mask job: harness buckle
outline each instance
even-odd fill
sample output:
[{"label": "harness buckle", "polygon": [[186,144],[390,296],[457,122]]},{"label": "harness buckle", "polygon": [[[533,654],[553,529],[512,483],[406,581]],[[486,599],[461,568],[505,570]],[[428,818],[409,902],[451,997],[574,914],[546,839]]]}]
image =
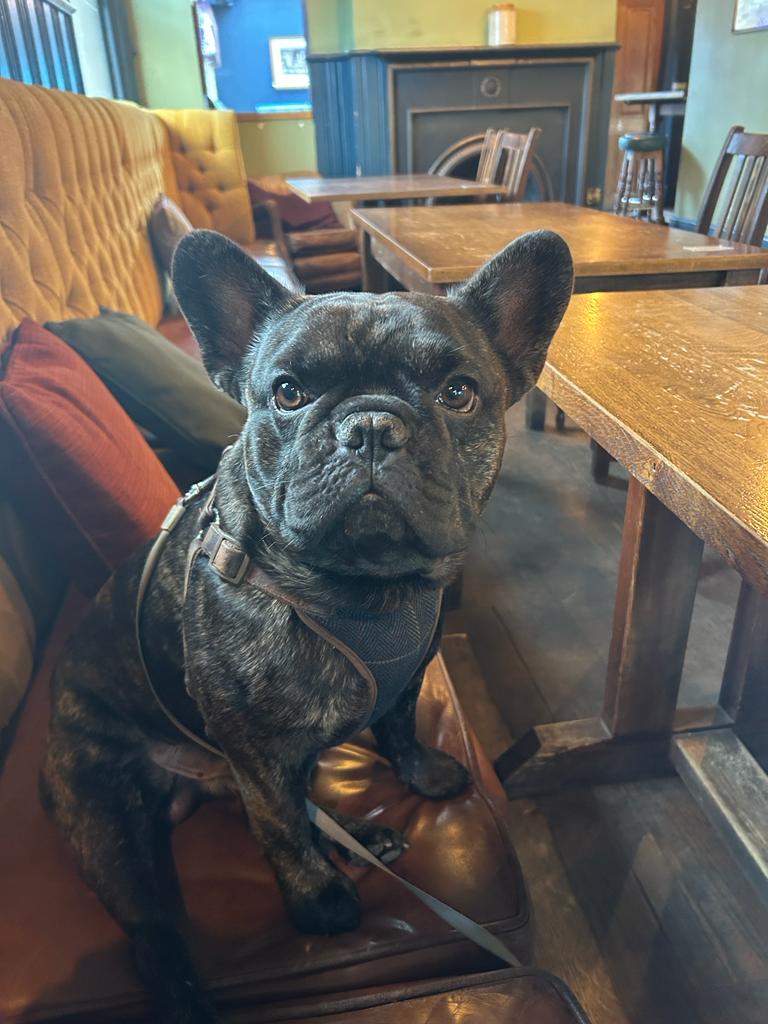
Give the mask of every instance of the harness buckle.
[{"label": "harness buckle", "polygon": [[236,586],[240,584],[245,576],[250,564],[250,557],[243,551],[236,551],[238,552],[227,551],[227,557],[224,566],[219,565],[212,558],[211,562],[216,572],[226,581]]},{"label": "harness buckle", "polygon": [[251,560],[241,546],[232,538],[225,534],[216,526],[212,524],[206,531],[201,546],[202,553],[208,557],[210,565],[221,578],[235,586],[239,585],[243,580],[249,568]]}]

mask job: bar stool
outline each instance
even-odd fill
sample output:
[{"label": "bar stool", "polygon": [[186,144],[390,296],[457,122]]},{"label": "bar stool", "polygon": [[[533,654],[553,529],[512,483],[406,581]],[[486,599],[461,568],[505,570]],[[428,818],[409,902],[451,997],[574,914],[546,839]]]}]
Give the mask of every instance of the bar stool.
[{"label": "bar stool", "polygon": [[664,224],[663,185],[665,136],[653,133],[630,133],[619,137],[619,147],[624,153],[614,208],[614,213],[642,217]]}]

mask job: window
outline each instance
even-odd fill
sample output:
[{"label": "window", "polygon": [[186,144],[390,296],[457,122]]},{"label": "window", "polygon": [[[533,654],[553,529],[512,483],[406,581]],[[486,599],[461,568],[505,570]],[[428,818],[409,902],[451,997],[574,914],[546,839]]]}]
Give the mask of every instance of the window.
[{"label": "window", "polygon": [[36,84],[83,93],[83,83],[75,39],[72,18],[75,9],[64,0],[0,0],[0,75],[30,84]]},{"label": "window", "polygon": [[112,95],[116,98],[140,102],[140,98],[134,64],[134,53],[130,27],[129,13],[124,0],[99,0],[98,5],[112,89]]}]

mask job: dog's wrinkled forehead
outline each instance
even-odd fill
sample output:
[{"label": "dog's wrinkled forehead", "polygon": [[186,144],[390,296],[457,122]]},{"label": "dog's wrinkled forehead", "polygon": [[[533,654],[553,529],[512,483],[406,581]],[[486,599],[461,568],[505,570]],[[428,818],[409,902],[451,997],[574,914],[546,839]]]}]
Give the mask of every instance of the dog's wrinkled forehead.
[{"label": "dog's wrinkled forehead", "polygon": [[307,299],[289,315],[274,319],[250,353],[255,371],[270,365],[292,373],[302,380],[319,376],[337,380],[339,376],[388,380],[402,371],[425,383],[436,383],[467,362],[473,352],[473,330],[462,315],[451,306],[421,296],[350,294],[331,294]]}]

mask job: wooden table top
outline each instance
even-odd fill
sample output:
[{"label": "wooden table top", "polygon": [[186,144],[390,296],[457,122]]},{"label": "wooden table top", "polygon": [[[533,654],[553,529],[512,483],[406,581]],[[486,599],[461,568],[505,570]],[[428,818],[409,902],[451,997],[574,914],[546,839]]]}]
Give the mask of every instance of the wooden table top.
[{"label": "wooden table top", "polygon": [[710,543],[753,584],[768,593],[768,286],[588,294],[575,296],[553,343],[539,386],[561,408],[705,541]]},{"label": "wooden table top", "polygon": [[668,228],[580,206],[557,203],[473,204],[465,206],[399,207],[353,211],[353,220],[429,284],[448,284],[464,280],[515,237],[532,229],[549,228],[561,234],[571,248],[577,277],[694,272],[708,270],[754,269],[768,266],[768,250],[707,237],[679,229]]},{"label": "wooden table top", "polygon": [[487,195],[501,194],[504,190],[503,186],[482,184],[470,180],[434,174],[401,174],[395,175],[349,177],[345,178],[287,178],[286,183],[290,189],[307,203],[319,201],[343,201],[360,202],[370,200],[386,200]]}]

